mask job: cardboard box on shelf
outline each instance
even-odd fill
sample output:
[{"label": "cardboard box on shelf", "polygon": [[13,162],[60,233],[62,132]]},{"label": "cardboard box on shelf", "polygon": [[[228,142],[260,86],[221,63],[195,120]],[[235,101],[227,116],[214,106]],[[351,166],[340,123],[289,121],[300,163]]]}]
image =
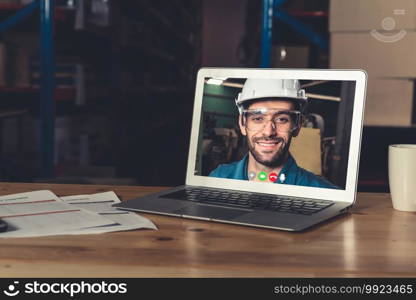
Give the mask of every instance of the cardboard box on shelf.
[{"label": "cardboard box on shelf", "polygon": [[311,128],[305,127],[300,130],[300,134],[292,140],[290,151],[296,159],[297,164],[302,167],[318,175],[322,175],[321,158],[321,138],[320,129],[316,128]]},{"label": "cardboard box on shelf", "polygon": [[6,33],[5,38],[5,42],[7,49],[7,62],[8,60],[7,69],[8,75],[6,83],[11,86],[26,87],[30,86],[30,63],[33,57],[37,55],[39,47],[39,38],[37,34],[19,33],[10,34]]},{"label": "cardboard box on shelf", "polygon": [[356,32],[352,33],[331,33],[330,68],[353,68],[364,69],[368,72],[370,76],[408,78],[416,77],[416,48],[416,32],[408,32],[400,39],[394,42],[384,42],[379,40],[368,32]]},{"label": "cardboard box on shelf", "polygon": [[277,45],[273,47],[272,54],[272,67],[279,68],[307,68],[309,65],[309,47],[305,46],[293,46]]},{"label": "cardboard box on shelf", "polygon": [[19,49],[15,49],[14,62],[14,73],[13,71],[14,77],[13,84],[14,86],[23,87],[29,87],[30,85],[30,69],[29,71],[31,53],[25,48],[17,48]]},{"label": "cardboard box on shelf", "polygon": [[352,0],[330,0],[329,28],[330,32],[362,31],[379,30],[383,30],[387,31],[394,30],[416,30],[416,2],[413,0]]},{"label": "cardboard box on shelf", "polygon": [[364,121],[364,125],[383,126],[409,126],[413,125],[412,123],[414,107],[415,103],[414,98],[414,80],[406,79],[389,79],[369,78],[368,83]]}]

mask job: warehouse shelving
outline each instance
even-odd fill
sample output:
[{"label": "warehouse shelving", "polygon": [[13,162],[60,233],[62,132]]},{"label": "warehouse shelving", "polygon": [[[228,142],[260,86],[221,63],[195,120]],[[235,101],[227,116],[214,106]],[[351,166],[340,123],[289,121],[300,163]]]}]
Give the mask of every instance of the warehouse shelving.
[{"label": "warehouse shelving", "polygon": [[286,12],[280,7],[288,0],[263,0],[262,26],[261,49],[261,58],[260,67],[266,68],[271,66],[271,53],[273,29],[273,19],[277,18],[305,37],[324,51],[328,51],[328,42],[326,38],[321,36],[321,35],[310,28],[296,17],[328,17],[328,12],[324,11],[308,11],[294,10]]},{"label": "warehouse shelving", "polygon": [[[45,112],[49,106],[42,104],[42,115],[52,116],[52,122],[46,120],[41,128],[42,135],[50,138],[42,142],[42,174],[34,174],[33,180],[43,179],[57,182],[69,174],[69,167],[83,169],[90,167],[112,166],[116,171],[110,176],[135,178],[146,184],[161,182],[154,165],[150,165],[145,155],[155,155],[154,151],[138,157],[137,150],[143,151],[141,144],[143,139],[151,140],[165,150],[168,144],[179,149],[171,152],[185,153],[186,142],[180,143],[174,132],[184,132],[189,123],[194,78],[189,75],[196,73],[200,57],[201,3],[190,0],[175,0],[165,3],[150,1],[108,1],[110,12],[107,27],[94,24],[91,2],[85,0],[84,25],[81,29],[71,24],[79,18],[79,7],[68,9],[57,7],[57,3],[62,1],[51,0],[55,5],[49,27],[54,33],[54,44],[41,42],[42,48],[46,44],[56,49],[57,58],[56,71],[60,62],[74,62],[85,67],[85,105],[79,106],[70,101],[71,95],[79,90],[59,87],[48,89],[53,92],[52,108],[55,112],[56,123],[53,127],[53,112]],[[42,83],[40,88],[17,86],[0,86],[0,92],[4,99],[2,108],[14,105],[22,109],[30,108],[25,128],[31,138],[38,140],[32,129],[37,121],[38,94],[44,91]],[[4,35],[4,40],[9,42],[11,49],[18,49],[29,40],[37,39],[38,34],[36,30],[42,21],[37,18],[41,1],[32,4],[31,14],[24,22],[20,22],[11,32]],[[76,159],[73,165],[69,160],[79,156],[78,137],[85,133],[89,138],[90,161],[84,166]],[[182,167],[186,155],[176,155],[174,160],[169,154],[163,153],[159,169],[174,171]],[[0,20],[27,10],[27,6],[0,6]],[[33,143],[27,142],[26,150],[30,155],[15,160],[36,163],[38,148],[32,150]],[[65,133],[65,140],[71,147],[60,146],[59,142]],[[105,126],[98,125],[90,120],[106,119]],[[163,183],[170,184],[181,179],[167,177]],[[144,109],[148,109],[153,114],[137,115]],[[60,22],[61,12],[67,21]],[[172,98],[181,99],[177,106]],[[68,131],[61,130],[68,124]],[[55,159],[52,151],[55,144]],[[13,74],[9,73],[9,82]],[[69,120],[65,124],[60,120]],[[172,144],[170,138],[176,138]]]},{"label": "warehouse shelving", "polygon": [[67,10],[63,8],[55,8],[54,0],[36,0],[26,5],[7,3],[0,3],[0,12],[4,12],[8,14],[15,13],[7,17],[0,22],[0,32],[3,33],[15,27],[24,20],[39,10],[40,24],[39,32],[40,44],[40,75],[41,83],[39,88],[33,87],[12,87],[4,86],[0,87],[0,92],[5,93],[15,93],[40,94],[39,114],[40,118],[40,176],[45,177],[52,177],[54,173],[54,101],[59,100],[66,100],[74,94],[74,90],[69,88],[55,88],[54,79],[54,40],[53,36],[55,19],[64,20]]}]

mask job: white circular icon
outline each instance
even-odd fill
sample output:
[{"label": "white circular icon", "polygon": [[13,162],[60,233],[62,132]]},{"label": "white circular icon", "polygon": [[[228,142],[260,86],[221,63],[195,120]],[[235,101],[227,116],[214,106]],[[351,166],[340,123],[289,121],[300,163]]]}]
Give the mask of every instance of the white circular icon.
[{"label": "white circular icon", "polygon": [[5,295],[13,297],[14,296],[18,295],[21,292],[18,290],[15,291],[16,287],[14,286],[16,285],[20,282],[18,281],[14,281],[14,284],[10,284],[8,287],[8,290],[5,290],[3,291]]},{"label": "white circular icon", "polygon": [[389,31],[394,29],[396,25],[396,24],[395,20],[391,17],[387,17],[382,20],[382,27],[384,30],[388,30]]}]

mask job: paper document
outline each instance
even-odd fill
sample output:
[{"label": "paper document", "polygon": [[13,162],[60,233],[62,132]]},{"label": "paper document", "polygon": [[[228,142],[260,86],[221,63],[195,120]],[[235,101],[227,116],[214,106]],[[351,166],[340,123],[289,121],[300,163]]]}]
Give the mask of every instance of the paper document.
[{"label": "paper document", "polygon": [[59,199],[53,192],[46,190],[38,191],[3,196],[0,196],[0,218],[7,222],[8,228],[6,232],[0,233],[0,237],[24,237],[66,234],[71,233],[71,231],[78,230],[85,228],[100,226],[108,226],[114,224],[115,222],[96,213],[77,207],[72,206]]},{"label": "paper document", "polygon": [[81,233],[99,233],[143,228],[154,229],[158,228],[149,220],[133,212],[122,211],[112,207],[112,205],[121,202],[114,192],[110,191],[111,192],[97,193],[98,194],[70,196],[60,197],[61,200],[75,208],[85,209],[97,213],[101,216],[107,218],[113,222],[113,224],[104,226],[98,226],[91,228],[84,228],[78,232]]}]

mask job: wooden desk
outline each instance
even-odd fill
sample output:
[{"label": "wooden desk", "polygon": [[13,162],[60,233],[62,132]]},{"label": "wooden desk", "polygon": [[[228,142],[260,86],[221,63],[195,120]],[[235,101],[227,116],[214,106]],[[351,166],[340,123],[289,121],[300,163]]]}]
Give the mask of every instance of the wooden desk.
[{"label": "wooden desk", "polygon": [[[94,235],[38,237],[32,238],[0,239],[0,273],[2,277],[204,277],[393,277],[414,277],[416,273],[416,214],[393,210],[389,195],[364,193],[358,196],[358,204],[352,213],[344,216],[302,233],[285,232],[146,214],[141,215],[150,218],[160,230],[141,230]],[[113,190],[124,200],[160,190],[163,188],[148,187],[80,185],[0,183],[0,195],[43,189],[49,189],[61,196]]]}]

